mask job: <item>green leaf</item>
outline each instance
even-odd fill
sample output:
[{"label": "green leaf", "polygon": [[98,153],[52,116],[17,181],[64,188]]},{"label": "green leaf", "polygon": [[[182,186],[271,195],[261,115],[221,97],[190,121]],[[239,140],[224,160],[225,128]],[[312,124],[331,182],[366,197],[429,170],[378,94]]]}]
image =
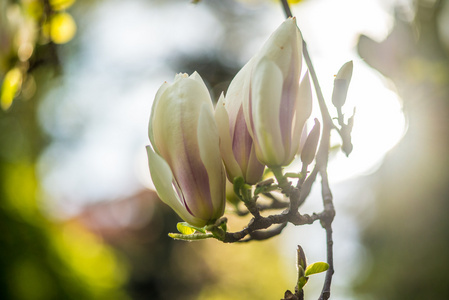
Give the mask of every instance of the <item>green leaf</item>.
[{"label": "green leaf", "polygon": [[303,176],[303,174],[301,173],[288,172],[283,176],[291,178],[302,178]]},{"label": "green leaf", "polygon": [[186,222],[181,222],[177,223],[177,229],[181,234],[188,235],[194,234],[196,230],[197,231],[202,233],[206,233],[205,229],[200,227],[193,226]]},{"label": "green leaf", "polygon": [[308,277],[300,277],[298,280],[298,282],[297,287],[299,291],[304,287],[308,280]]},{"label": "green leaf", "polygon": [[317,262],[308,266],[305,271],[305,276],[308,276],[326,271],[329,269],[329,264],[325,262]]},{"label": "green leaf", "polygon": [[272,173],[271,169],[267,168],[265,168],[262,178],[263,179],[265,179],[263,180],[269,179],[269,178],[274,176],[273,171]]},{"label": "green leaf", "polygon": [[241,189],[245,184],[243,177],[235,177],[233,181],[233,186],[234,192],[242,201]]},{"label": "green leaf", "polygon": [[272,185],[270,186],[262,186],[256,187],[255,192],[254,190],[254,195],[262,194],[270,192],[278,189],[278,186],[276,185]]},{"label": "green leaf", "polygon": [[192,241],[208,239],[209,238],[216,238],[212,235],[214,234],[206,233],[208,234],[198,233],[186,235],[177,233],[169,233],[168,236],[176,240]]},{"label": "green leaf", "polygon": [[223,222],[218,226],[225,232],[227,232],[227,222]]}]

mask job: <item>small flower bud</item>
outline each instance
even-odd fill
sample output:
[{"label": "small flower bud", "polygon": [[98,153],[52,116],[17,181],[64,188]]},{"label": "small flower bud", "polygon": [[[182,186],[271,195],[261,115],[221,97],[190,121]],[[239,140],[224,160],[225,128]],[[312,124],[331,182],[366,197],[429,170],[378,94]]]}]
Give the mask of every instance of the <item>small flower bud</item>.
[{"label": "small flower bud", "polygon": [[305,143],[301,153],[301,160],[304,165],[309,165],[313,160],[315,156],[317,147],[318,145],[320,134],[320,122],[315,117],[315,124],[308,136]]},{"label": "small flower bud", "polygon": [[304,271],[307,267],[305,252],[304,251],[300,245],[298,245],[297,250],[297,262],[298,266],[301,266]]},{"label": "small flower bud", "polygon": [[353,62],[349,61],[343,65],[337,74],[334,81],[334,87],[332,97],[332,101],[333,105],[337,108],[341,108],[345,103],[347,95],[348,88],[351,80],[353,69]]}]

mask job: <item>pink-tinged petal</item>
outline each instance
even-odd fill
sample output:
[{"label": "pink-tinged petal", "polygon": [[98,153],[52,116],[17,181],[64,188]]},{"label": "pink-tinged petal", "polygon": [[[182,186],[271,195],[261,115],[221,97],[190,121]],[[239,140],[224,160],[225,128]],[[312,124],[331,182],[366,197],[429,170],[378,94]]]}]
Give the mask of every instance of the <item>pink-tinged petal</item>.
[{"label": "pink-tinged petal", "polygon": [[298,92],[299,83],[300,71],[297,67],[301,58],[299,57],[297,51],[296,53],[292,53],[290,70],[287,77],[284,80],[281,99],[280,104],[280,113],[279,117],[282,137],[285,151],[286,151],[285,156],[288,156],[292,145],[291,140],[292,129],[296,103]]},{"label": "pink-tinged petal", "polygon": [[312,111],[312,94],[309,76],[307,71],[300,85],[296,101],[295,112],[295,117],[293,126],[292,137],[292,142],[291,146],[290,153],[285,163],[290,163],[293,159],[295,155],[299,153],[303,128],[306,121],[310,116]]},{"label": "pink-tinged petal", "polygon": [[220,152],[227,171],[228,178],[232,182],[235,177],[243,176],[240,167],[235,158],[233,154],[232,147],[232,140],[231,142],[229,119],[227,111],[224,106],[225,104],[223,94],[219,99],[215,109],[215,118],[218,128],[220,139]]},{"label": "pink-tinged petal", "polygon": [[211,221],[220,217],[223,215],[225,206],[225,174],[220,154],[218,129],[212,112],[206,104],[202,104],[200,108],[197,131],[199,151],[200,156],[208,175],[208,182],[210,189],[210,194],[213,211]]},{"label": "pink-tinged petal", "polygon": [[251,105],[254,128],[253,127],[256,147],[256,154],[260,162],[269,166],[278,166],[284,159],[284,149],[279,121],[280,105],[280,100],[282,93],[283,78],[282,73],[278,66],[270,60],[266,59],[262,59],[255,68],[252,79],[251,88]]},{"label": "pink-tinged petal", "polygon": [[318,144],[320,136],[321,128],[320,122],[315,117],[315,124],[307,138],[304,147],[301,152],[301,160],[303,164],[308,165],[312,163],[312,162],[315,157]]},{"label": "pink-tinged petal", "polygon": [[250,125],[250,112],[249,104],[250,106],[251,88],[251,75],[253,71],[254,66],[256,62],[256,58],[252,58],[237,74],[231,82],[226,95],[229,118],[230,122],[231,134],[232,137],[234,135],[233,128],[235,128],[235,123],[237,116],[241,104],[243,108],[244,117],[247,124],[247,128],[251,136],[253,136],[252,129]]},{"label": "pink-tinged petal", "polygon": [[241,168],[243,173],[245,173],[253,142],[252,138],[249,134],[243,114],[243,109],[241,106],[236,119],[235,125],[234,134],[232,138],[232,151],[236,160]]},{"label": "pink-tinged petal", "polygon": [[261,178],[264,167],[257,159],[255,155],[254,145],[253,140],[248,131],[243,112],[243,107],[241,107],[237,116],[235,126],[232,149],[235,158],[239,165],[244,178],[247,183],[252,184],[257,183]]},{"label": "pink-tinged petal", "polygon": [[161,200],[168,205],[185,221],[192,225],[201,227],[207,224],[204,220],[195,217],[190,213],[188,211],[184,204],[175,191],[173,185],[174,178],[169,166],[164,159],[154,152],[150,146],[146,146],[151,177],[158,195]]},{"label": "pink-tinged petal", "polygon": [[261,164],[257,158],[255,151],[255,147],[253,144],[248,161],[248,164],[245,175],[246,181],[249,184],[255,184],[261,180],[265,167],[265,165]]},{"label": "pink-tinged petal", "polygon": [[[295,113],[295,109],[298,92],[302,60],[302,40],[295,22],[291,29],[292,33],[292,40],[291,44],[292,50],[290,60],[289,69],[286,77],[284,77],[283,91],[280,105],[281,109],[279,118],[280,120],[281,130],[283,137],[286,159],[290,154],[290,150],[292,146],[292,142],[291,138],[293,126],[294,126],[293,121]],[[293,38],[296,37],[296,42]]]}]

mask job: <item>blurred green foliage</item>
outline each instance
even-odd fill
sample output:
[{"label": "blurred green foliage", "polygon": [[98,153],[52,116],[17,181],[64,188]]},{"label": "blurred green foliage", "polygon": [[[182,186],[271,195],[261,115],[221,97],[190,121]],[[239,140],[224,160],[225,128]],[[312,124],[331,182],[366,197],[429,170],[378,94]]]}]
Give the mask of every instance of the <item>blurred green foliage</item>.
[{"label": "blurred green foliage", "polygon": [[34,98],[26,102],[21,102],[9,111],[0,113],[0,187],[0,299],[106,299],[127,299],[119,287],[126,279],[126,273],[113,251],[79,224],[73,223],[58,224],[50,221],[42,215],[39,199],[39,185],[36,175],[36,159],[42,147],[44,138],[40,131],[36,121],[34,108],[38,99]]},{"label": "blurred green foliage", "polygon": [[[51,75],[55,70],[55,64],[58,60],[55,52],[44,60],[34,51],[39,47],[41,52],[52,53],[55,42],[68,42],[74,33],[74,22],[69,29],[60,17],[66,18],[70,15],[60,11],[67,8],[75,1],[16,1],[0,0],[0,80],[1,84],[0,139],[0,299],[28,300],[51,299],[128,299],[121,288],[127,273],[122,262],[118,259],[114,251],[81,225],[75,222],[61,224],[48,220],[41,211],[41,192],[36,174],[36,164],[40,154],[49,140],[42,132],[37,117],[37,109]],[[51,26],[50,34],[45,36],[45,28]],[[35,93],[34,85],[40,85],[39,93]]]},{"label": "blurred green foliage", "polygon": [[41,47],[46,48],[54,52],[54,44],[61,44],[69,42],[74,36],[76,32],[76,25],[71,15],[65,11],[76,1],[74,0],[24,0],[20,1],[0,0],[0,109],[7,110],[12,104],[14,99],[19,95],[23,98],[28,99],[33,96],[35,80],[33,76],[29,71],[38,65],[45,63],[58,64],[56,53],[45,60],[36,55],[37,48]]}]

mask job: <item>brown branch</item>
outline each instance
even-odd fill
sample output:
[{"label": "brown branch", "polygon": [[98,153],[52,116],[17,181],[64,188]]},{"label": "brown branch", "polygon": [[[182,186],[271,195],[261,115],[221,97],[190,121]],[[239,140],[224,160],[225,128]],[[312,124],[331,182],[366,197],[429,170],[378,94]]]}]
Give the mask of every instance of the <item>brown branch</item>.
[{"label": "brown branch", "polygon": [[238,241],[241,242],[248,242],[254,240],[255,240],[259,241],[268,239],[280,234],[286,226],[287,226],[288,222],[285,222],[272,229],[261,231],[255,231],[249,234],[250,236],[251,237]]},{"label": "brown branch", "polygon": [[[282,201],[278,199],[270,193],[263,193],[263,195],[270,199],[272,203],[266,204],[256,204],[257,212],[261,212],[269,210],[282,209],[288,208],[290,206],[290,202]],[[245,216],[249,214],[251,212],[248,210],[241,210],[237,208],[236,207],[235,213],[239,216]]]},{"label": "brown branch", "polygon": [[326,300],[330,298],[330,290],[332,279],[333,273],[334,275],[333,253],[333,245],[332,230],[331,223],[329,223],[325,228],[326,232],[327,252],[327,263],[329,264],[329,268],[326,273],[325,279],[319,300]]},{"label": "brown branch", "polygon": [[231,243],[239,241],[246,237],[247,235],[251,235],[255,232],[261,230],[266,229],[275,224],[291,223],[295,225],[300,225],[311,224],[320,219],[324,216],[324,212],[317,214],[315,213],[311,215],[306,214],[302,215],[298,213],[294,214],[289,214],[288,212],[284,212],[280,214],[267,216],[267,217],[260,216],[259,218],[252,218],[247,227],[240,231],[234,232],[226,232],[223,242],[227,243]]},{"label": "brown branch", "polygon": [[272,200],[272,202],[268,205],[265,206],[265,208],[261,205],[259,208],[261,211],[265,209],[277,209],[288,208],[290,204],[288,202],[280,200],[270,193],[264,193],[263,195],[268,198]]}]

